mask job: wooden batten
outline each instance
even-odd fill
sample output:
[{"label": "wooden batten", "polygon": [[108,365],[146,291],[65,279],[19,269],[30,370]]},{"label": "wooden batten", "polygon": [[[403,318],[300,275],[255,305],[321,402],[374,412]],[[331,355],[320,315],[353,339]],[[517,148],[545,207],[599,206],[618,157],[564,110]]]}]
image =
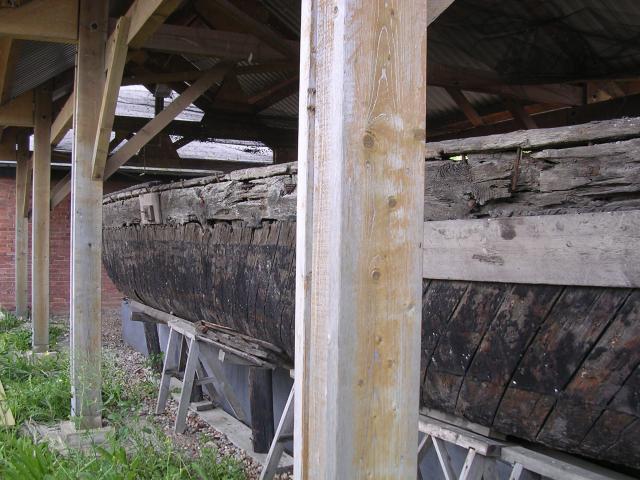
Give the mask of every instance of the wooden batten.
[{"label": "wooden batten", "polygon": [[308,2],[302,6],[305,37],[314,16],[317,23],[316,85],[315,104],[301,107],[300,116],[306,116],[308,108],[315,108],[313,151],[299,158],[313,167],[312,202],[297,219],[305,226],[312,211],[312,239],[297,255],[311,254],[309,333],[303,339],[309,362],[304,366],[301,415],[308,423],[295,453],[301,452],[299,478],[411,478],[416,476],[418,436],[417,430],[420,359],[421,275],[421,227],[424,181],[423,147],[426,112],[426,51],[427,1],[417,0],[390,4],[381,0],[366,5],[348,0],[337,2]]},{"label": "wooden batten", "polygon": [[102,428],[101,373],[101,281],[102,225],[102,205],[103,183],[92,179],[92,166],[91,161],[97,128],[101,97],[105,79],[104,74],[105,56],[108,22],[108,5],[103,2],[80,0],[79,36],[75,88],[73,167],[71,174],[72,188],[71,212],[72,232],[71,246],[71,357],[72,415],[81,429]]},{"label": "wooden batten", "polygon": [[52,118],[52,94],[51,89],[48,85],[35,90],[35,116],[33,166],[32,251],[32,316],[33,334],[32,347],[34,352],[47,352],[49,344],[49,273],[50,253],[49,249],[50,239],[50,211],[49,207],[51,174],[51,152],[50,137]]},{"label": "wooden batten", "polygon": [[459,220],[424,222],[424,239],[423,274],[425,278],[438,279],[537,284],[618,287],[640,287],[640,255],[636,247],[640,241],[640,210],[624,212],[583,213],[576,215],[555,215],[479,220]]}]

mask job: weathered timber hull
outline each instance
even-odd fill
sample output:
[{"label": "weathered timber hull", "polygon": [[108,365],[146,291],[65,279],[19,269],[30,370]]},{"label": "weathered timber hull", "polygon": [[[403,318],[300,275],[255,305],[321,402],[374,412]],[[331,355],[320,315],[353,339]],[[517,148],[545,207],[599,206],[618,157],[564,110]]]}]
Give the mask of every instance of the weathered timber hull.
[{"label": "weathered timber hull", "polygon": [[[508,435],[601,460],[640,468],[640,289],[625,289],[429,280],[423,281],[422,363],[421,368],[421,405],[458,415]],[[293,359],[295,244],[295,165],[288,165],[235,173],[226,176],[120,193],[104,199],[104,263],[110,276],[124,294],[143,303],[193,321],[208,320],[278,345]],[[521,214],[547,214],[608,209],[638,208],[640,198],[629,184],[611,183],[608,204],[599,193],[591,195],[583,183],[563,196],[571,201],[562,203],[559,191],[540,191],[540,172],[528,171],[535,159],[526,157],[518,185],[523,202],[507,187],[513,179],[502,154],[451,165],[445,161],[432,162],[427,169],[437,181],[426,192],[426,220]],[[161,224],[140,224],[139,195],[156,192],[162,207]],[[528,187],[533,182],[538,190]]]}]

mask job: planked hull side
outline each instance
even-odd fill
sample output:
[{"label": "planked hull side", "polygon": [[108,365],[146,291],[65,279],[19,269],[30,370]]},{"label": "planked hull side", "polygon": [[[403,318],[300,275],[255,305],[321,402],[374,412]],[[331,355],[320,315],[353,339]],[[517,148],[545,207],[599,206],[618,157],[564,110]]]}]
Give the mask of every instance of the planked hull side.
[{"label": "planked hull side", "polygon": [[[423,288],[422,361],[422,405],[458,415],[506,434],[559,449],[640,468],[640,302],[640,290],[424,280]],[[192,320],[203,319],[224,325],[280,346],[293,359],[295,244],[295,221],[265,222],[260,227],[237,224],[134,225],[104,230],[104,263],[112,280],[125,295],[153,307]]]}]

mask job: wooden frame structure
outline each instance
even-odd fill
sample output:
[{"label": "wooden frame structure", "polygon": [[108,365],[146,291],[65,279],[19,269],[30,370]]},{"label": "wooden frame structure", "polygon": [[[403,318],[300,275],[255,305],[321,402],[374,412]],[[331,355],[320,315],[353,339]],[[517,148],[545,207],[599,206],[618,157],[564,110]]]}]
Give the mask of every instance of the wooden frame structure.
[{"label": "wooden frame structure", "polygon": [[[553,145],[559,138],[537,138],[535,129],[561,108],[574,107],[589,114],[596,99],[610,100],[640,92],[637,80],[618,84],[616,79],[583,79],[584,89],[574,82],[506,81],[497,73],[430,63],[426,69],[426,30],[454,0],[358,1],[302,0],[301,45],[230,1],[194,2],[194,9],[164,24],[181,5],[179,0],[136,0],[117,18],[109,19],[108,3],[85,0],[33,0],[17,8],[0,10],[0,126],[34,129],[34,155],[29,164],[24,130],[6,132],[9,152],[17,158],[16,233],[16,305],[19,314],[26,313],[29,178],[33,170],[33,296],[34,351],[46,351],[48,334],[49,211],[71,194],[72,215],[71,352],[73,412],[81,429],[101,427],[100,327],[102,203],[103,183],[158,135],[180,134],[176,149],[195,138],[230,136],[275,139],[288,148],[296,142],[292,131],[269,126],[274,118],[254,118],[293,94],[299,84],[297,265],[296,290],[295,465],[296,478],[408,478],[414,474],[419,452],[417,437],[421,278],[640,287],[640,271],[623,268],[618,260],[623,254],[634,264],[640,263],[637,252],[629,247],[639,241],[640,219],[636,211],[512,219],[421,222],[425,157],[463,155],[479,148],[477,141],[425,144],[426,85],[443,87],[467,120],[443,126],[442,136],[452,129],[488,129],[497,122],[519,121],[526,130],[520,140],[507,145],[504,138],[490,138],[501,151]],[[75,78],[54,110],[51,84],[8,98],[15,42],[22,39],[78,45]],[[181,95],[150,120],[118,118],[114,112],[120,85],[167,83]],[[74,126],[72,172],[50,190],[51,148]],[[157,54],[216,57],[217,64],[198,70],[185,68],[184,58],[170,58],[171,70],[152,71],[147,57]],[[265,89],[248,95],[241,91],[239,76],[268,72],[288,73]],[[482,116],[465,91],[500,95],[506,110]],[[175,120],[188,106],[216,104],[197,127]],[[587,278],[580,264],[597,256],[600,273]],[[206,28],[220,12],[235,32]],[[636,135],[638,124],[618,125],[617,138]],[[114,154],[110,135],[115,128],[118,142],[128,139]],[[535,263],[542,257],[554,259],[552,268],[542,269]],[[531,248],[533,233],[545,242],[540,249]],[[202,17],[198,27],[188,26],[196,14]],[[568,245],[566,232],[582,243]],[[601,240],[605,234],[613,239],[605,246]]]}]

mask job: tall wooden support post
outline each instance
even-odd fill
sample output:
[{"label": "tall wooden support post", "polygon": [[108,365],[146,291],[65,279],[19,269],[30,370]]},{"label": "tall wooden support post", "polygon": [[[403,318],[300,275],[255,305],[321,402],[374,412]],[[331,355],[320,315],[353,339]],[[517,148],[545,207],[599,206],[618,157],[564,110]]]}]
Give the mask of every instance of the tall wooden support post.
[{"label": "tall wooden support post", "polygon": [[103,180],[92,180],[92,157],[96,134],[102,92],[105,79],[104,66],[108,21],[108,2],[97,2],[89,0],[80,0],[79,23],[79,36],[75,83],[74,138],[72,173],[72,188],[71,304],[71,356],[72,414],[77,428],[86,429],[101,427],[101,262]]},{"label": "tall wooden support post", "polygon": [[[311,101],[300,110],[301,125],[300,164],[306,188],[298,193],[306,207],[298,211],[298,227],[304,229],[311,216],[311,232],[296,254],[305,258],[311,248],[311,268],[297,272],[297,287],[309,280],[308,318],[304,318],[305,299],[297,295],[296,325],[306,333],[297,344],[296,381],[302,401],[296,400],[296,420],[301,422],[302,434],[296,437],[296,478],[310,479],[357,478],[415,478],[417,462],[422,271],[421,246],[423,223],[425,122],[426,114],[426,48],[427,0],[388,1],[340,0],[307,0],[303,2],[302,43],[316,38],[315,46],[302,46],[301,77],[309,77],[309,71],[315,70],[315,103],[307,80],[301,80],[301,96]],[[307,111],[315,109],[315,117],[311,123]]]},{"label": "tall wooden support post", "polygon": [[29,162],[29,136],[25,133],[17,136],[16,198],[15,227],[15,293],[16,315],[23,318],[27,316],[28,294],[29,290],[28,279],[28,219],[27,214],[30,195],[29,186],[30,167]]},{"label": "tall wooden support post", "polygon": [[33,179],[32,238],[32,326],[33,330],[32,349],[34,353],[47,352],[49,344],[49,292],[50,194],[51,172],[51,151],[50,136],[52,120],[52,93],[49,85],[36,89],[35,95],[34,128]]},{"label": "tall wooden support post", "polygon": [[249,368],[249,393],[251,416],[252,440],[252,444],[254,452],[259,453],[268,453],[271,444],[273,440],[274,434],[273,394],[272,385],[272,370],[264,368]]}]

